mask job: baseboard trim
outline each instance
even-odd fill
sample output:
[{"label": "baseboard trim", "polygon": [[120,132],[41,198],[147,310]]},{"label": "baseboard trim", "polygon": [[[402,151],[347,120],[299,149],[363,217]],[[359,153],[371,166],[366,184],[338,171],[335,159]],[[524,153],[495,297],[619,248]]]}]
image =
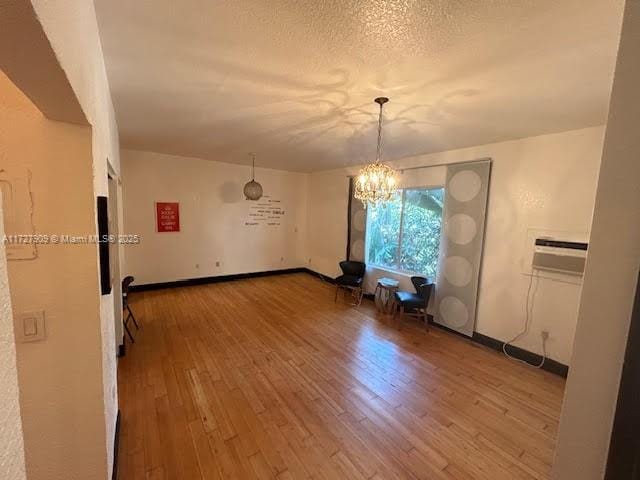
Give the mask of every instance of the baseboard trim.
[{"label": "baseboard trim", "polygon": [[335,284],[335,279],[326,275],[320,273],[305,267],[305,268],[300,269],[306,273],[310,274],[310,275],[318,277],[324,281],[333,284]]},{"label": "baseboard trim", "polygon": [[261,277],[297,273],[303,273],[308,270],[302,267],[286,269],[235,274],[215,276],[201,277],[167,282],[153,283],[149,284],[131,285],[131,291],[136,292],[173,288],[191,286],[223,282],[234,281],[244,279]]},{"label": "baseboard trim", "polygon": [[[542,360],[542,356],[533,352],[521,348],[510,344],[507,348],[508,353],[512,356],[520,360],[527,362],[533,366],[539,364]],[[541,369],[565,378],[568,376],[569,366],[566,365],[547,357],[544,362]],[[474,331],[472,339],[473,341],[503,353],[503,348],[504,342]]]},{"label": "baseboard trim", "polygon": [[[307,273],[333,285],[336,279],[304,267],[286,269],[216,276],[202,277],[175,281],[131,286],[131,291],[145,291],[199,285],[278,275],[300,273]],[[502,353],[503,342],[494,338],[475,332],[471,338],[447,327],[434,322],[431,318],[429,324]],[[539,364],[542,358],[540,355],[518,347],[510,345],[508,349],[511,356],[532,364]],[[547,358],[541,369],[566,378],[568,374],[569,367],[552,359]],[[374,295],[365,293],[364,298],[374,300]],[[123,348],[122,356],[126,353]]]},{"label": "baseboard trim", "polygon": [[[466,339],[485,346],[502,353],[504,342],[477,332],[474,332],[471,338],[447,327],[434,322],[433,317],[429,314],[429,324],[438,328]],[[508,350],[511,355],[532,365],[538,365],[542,359],[543,356],[515,346],[509,345]],[[568,366],[547,357],[541,369],[565,378],[567,377],[569,368]],[[335,283],[334,279],[307,268],[303,270],[312,275],[319,277],[328,282]],[[374,295],[366,293],[363,298],[370,300],[374,300]]]},{"label": "baseboard trim", "polygon": [[[433,321],[433,317],[429,316],[431,325],[460,337],[490,348],[503,354],[503,348],[504,342],[477,332],[473,332],[473,336],[470,337]],[[541,355],[529,351],[513,345],[509,345],[508,350],[509,354],[515,358],[526,362],[532,365],[536,365],[540,363],[542,359]],[[566,378],[569,370],[568,366],[547,357],[541,369],[560,376]]]},{"label": "baseboard trim", "polygon": [[120,440],[120,429],[121,415],[120,410],[118,410],[116,419],[116,423],[114,437],[114,448],[113,457],[112,476],[112,480],[117,480],[118,466],[119,438]]},{"label": "baseboard trim", "polygon": [[[307,273],[320,278],[326,282],[328,283],[335,284],[335,279],[326,275],[319,273],[308,268],[304,268],[303,270]],[[374,294],[366,293],[364,293],[363,296],[364,299],[372,300],[372,302],[375,298]]]}]

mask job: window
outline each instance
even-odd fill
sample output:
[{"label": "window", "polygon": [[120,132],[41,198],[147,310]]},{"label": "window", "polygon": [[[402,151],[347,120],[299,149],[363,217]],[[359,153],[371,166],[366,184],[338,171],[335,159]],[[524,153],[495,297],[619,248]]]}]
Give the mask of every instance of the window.
[{"label": "window", "polygon": [[425,276],[436,279],[444,198],[444,188],[438,188],[415,188],[398,190],[388,202],[374,206],[367,207],[367,263],[377,266]]}]

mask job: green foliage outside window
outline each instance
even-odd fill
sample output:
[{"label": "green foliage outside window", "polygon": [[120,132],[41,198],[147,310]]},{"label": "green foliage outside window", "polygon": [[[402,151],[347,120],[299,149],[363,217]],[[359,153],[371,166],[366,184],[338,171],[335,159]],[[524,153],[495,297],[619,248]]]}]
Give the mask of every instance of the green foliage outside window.
[{"label": "green foliage outside window", "polygon": [[444,188],[434,188],[430,189],[407,189],[397,191],[390,201],[367,208],[367,262],[374,265],[426,276],[432,279],[436,278],[442,220],[442,212],[444,200]]}]

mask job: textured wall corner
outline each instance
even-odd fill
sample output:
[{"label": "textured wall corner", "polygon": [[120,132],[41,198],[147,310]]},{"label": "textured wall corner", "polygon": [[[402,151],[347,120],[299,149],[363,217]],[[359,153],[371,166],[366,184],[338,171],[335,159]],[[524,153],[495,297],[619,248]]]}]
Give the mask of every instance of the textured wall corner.
[{"label": "textured wall corner", "polygon": [[[14,336],[12,314],[7,272],[5,249],[3,244],[0,240],[0,403],[1,407],[0,412],[0,477],[13,480],[26,479],[22,427],[19,406],[19,397]],[[0,196],[0,239],[4,234],[2,210],[2,200]]]},{"label": "textured wall corner", "polygon": [[[94,2],[54,2],[47,0],[31,0],[34,8],[46,34],[92,127],[93,170],[94,174],[94,195],[108,195],[107,172],[107,159],[114,169],[116,174],[120,174],[118,129],[112,103],[94,6]],[[104,418],[106,441],[106,464],[108,471],[112,472],[113,462],[113,446],[118,405],[117,398],[117,371],[115,351],[115,317],[113,295],[100,296],[100,309],[102,344],[102,366]],[[76,48],[80,42],[84,48]]]}]

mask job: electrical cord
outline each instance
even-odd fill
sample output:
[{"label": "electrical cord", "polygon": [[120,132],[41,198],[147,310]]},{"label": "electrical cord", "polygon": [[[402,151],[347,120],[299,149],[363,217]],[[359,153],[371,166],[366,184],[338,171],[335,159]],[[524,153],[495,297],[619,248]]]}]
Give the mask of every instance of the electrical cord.
[{"label": "electrical cord", "polygon": [[504,343],[502,347],[503,353],[509,358],[535,368],[541,368],[544,364],[546,360],[546,338],[542,337],[542,361],[538,364],[533,364],[510,355],[507,351],[508,346],[528,333],[534,305],[535,295],[537,291],[539,280],[539,270],[535,269],[536,287],[532,294],[533,281],[534,277],[534,273],[531,274],[527,292],[526,302],[525,323],[522,331],[509,341]]}]

